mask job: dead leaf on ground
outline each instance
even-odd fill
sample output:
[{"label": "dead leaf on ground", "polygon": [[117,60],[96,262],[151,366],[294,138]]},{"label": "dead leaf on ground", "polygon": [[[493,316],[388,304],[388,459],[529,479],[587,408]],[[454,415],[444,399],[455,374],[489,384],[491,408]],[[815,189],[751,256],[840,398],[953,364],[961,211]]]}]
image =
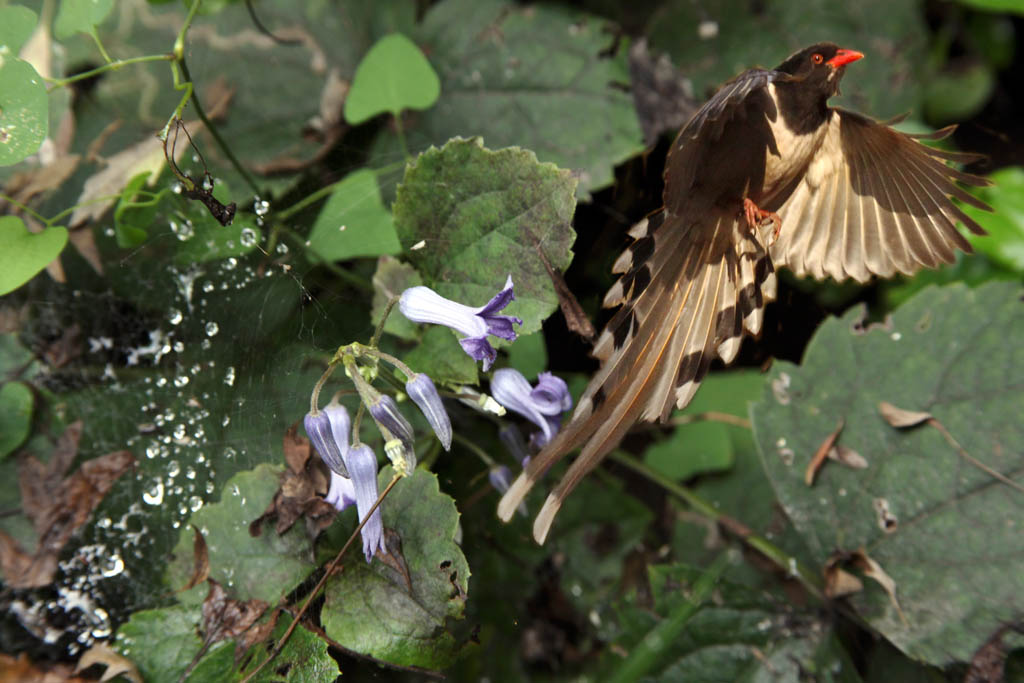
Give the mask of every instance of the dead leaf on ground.
[{"label": "dead leaf on ground", "polygon": [[[846,568],[856,569],[865,577],[874,580],[885,590],[903,623],[908,624],[897,598],[897,586],[895,582],[873,558],[872,559],[863,548],[853,552],[837,551],[825,563],[826,593],[829,597],[838,597],[860,591],[864,587],[857,577],[846,571]],[[831,589],[836,594],[828,594]]]},{"label": "dead leaf on ground", "polygon": [[64,329],[60,338],[47,345],[42,352],[43,359],[53,368],[58,369],[63,367],[73,360],[81,356],[83,349],[81,342],[81,327],[77,322]]},{"label": "dead leaf on ground", "polygon": [[288,429],[283,438],[283,451],[288,467],[280,474],[281,486],[262,515],[250,524],[250,534],[255,537],[261,536],[263,523],[269,520],[276,520],[275,529],[279,535],[288,531],[298,519],[305,517],[307,521],[307,529],[314,537],[330,525],[336,514],[335,508],[321,497],[328,489],[328,478],[318,458],[311,458],[312,451],[308,439],[297,434],[297,422]]},{"label": "dead leaf on ground", "polygon": [[87,461],[68,478],[64,474],[76,456],[82,425],[80,421],[71,425],[58,440],[49,463],[43,464],[33,457],[24,458],[19,469],[19,485],[22,496],[22,510],[31,521],[40,540],[34,552],[28,553],[10,536],[0,531],[0,567],[9,586],[17,588],[39,587],[51,583],[56,572],[58,557],[64,546],[78,528],[86,522],[118,478],[135,464],[135,460],[129,451],[118,451]]},{"label": "dead leaf on ground", "polygon": [[592,340],[596,333],[595,329],[565,281],[562,273],[553,267],[543,250],[539,242],[535,240],[535,250],[539,258],[545,267],[552,282],[560,308],[566,321],[569,330],[577,334],[588,341]]},{"label": "dead leaf on ground", "polygon": [[920,411],[914,411],[902,409],[895,406],[890,403],[883,401],[878,404],[879,411],[883,418],[892,426],[898,428],[906,428],[916,426],[932,418],[931,413]]},{"label": "dead leaf on ground", "polygon": [[386,551],[377,550],[376,557],[384,564],[397,572],[401,578],[409,594],[412,595],[412,580],[408,565],[403,555],[401,538],[397,531],[390,528],[384,527],[384,546]]},{"label": "dead leaf on ground", "polygon": [[58,187],[74,173],[81,159],[80,155],[67,155],[56,159],[48,165],[35,167],[30,170],[13,174],[4,187],[3,194],[13,199],[20,204],[27,204],[36,196],[54,189]]},{"label": "dead leaf on ground", "polygon": [[866,459],[856,451],[843,445],[832,445],[827,454],[828,459],[833,460],[853,469],[864,469],[868,467],[868,463]]},{"label": "dead leaf on ground", "polygon": [[812,458],[805,471],[805,482],[807,486],[811,486],[818,472],[832,448],[835,444],[844,426],[845,422],[841,417],[836,427],[820,446]]},{"label": "dead leaf on ground", "polygon": [[1007,655],[1006,647],[1002,641],[1005,629],[999,629],[992,638],[976,651],[972,658],[967,672],[964,678],[964,683],[1003,683],[1005,676],[1005,662]]},{"label": "dead leaf on ground", "polygon": [[75,669],[76,674],[96,664],[105,666],[105,670],[100,679],[101,683],[112,680],[120,675],[134,683],[143,683],[143,678],[133,662],[115,651],[105,643],[97,643],[82,655]]}]

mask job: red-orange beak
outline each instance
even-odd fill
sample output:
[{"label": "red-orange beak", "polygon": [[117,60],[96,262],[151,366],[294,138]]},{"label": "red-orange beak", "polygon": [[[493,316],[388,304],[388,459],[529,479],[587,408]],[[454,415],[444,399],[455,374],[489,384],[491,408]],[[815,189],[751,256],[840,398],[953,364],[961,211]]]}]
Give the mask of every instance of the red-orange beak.
[{"label": "red-orange beak", "polygon": [[865,57],[862,53],[854,50],[838,49],[834,57],[826,62],[829,65],[835,68],[841,67]]}]

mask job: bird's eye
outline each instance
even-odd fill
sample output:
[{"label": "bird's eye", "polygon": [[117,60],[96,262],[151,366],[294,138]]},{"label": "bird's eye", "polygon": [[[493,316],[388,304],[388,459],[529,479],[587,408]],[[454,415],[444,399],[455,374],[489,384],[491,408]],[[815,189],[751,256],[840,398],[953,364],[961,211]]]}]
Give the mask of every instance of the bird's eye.
[{"label": "bird's eye", "polygon": [[821,53],[814,53],[811,58],[813,63],[817,65],[823,63],[824,59]]}]

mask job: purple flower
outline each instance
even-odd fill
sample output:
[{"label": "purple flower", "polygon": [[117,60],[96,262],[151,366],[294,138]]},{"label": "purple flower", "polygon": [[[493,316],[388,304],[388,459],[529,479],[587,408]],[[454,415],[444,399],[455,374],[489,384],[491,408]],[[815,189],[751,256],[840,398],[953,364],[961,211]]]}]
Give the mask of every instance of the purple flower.
[{"label": "purple flower", "polygon": [[409,379],[405,386],[407,393],[421,410],[446,451],[450,450],[452,438],[452,428],[450,420],[435,386],[430,377],[425,374],[419,373]]},{"label": "purple flower", "polygon": [[351,423],[349,416],[344,406],[332,402],[322,411],[315,413],[307,413],[304,419],[304,426],[312,444],[322,460],[332,472],[348,477],[348,472],[344,463],[344,456],[348,449],[349,432]]},{"label": "purple flower", "polygon": [[339,512],[356,502],[356,495],[353,480],[332,471],[330,473],[330,483],[328,492],[325,498],[326,502],[334,506]]},{"label": "purple flower", "polygon": [[531,444],[541,448],[550,442],[559,429],[561,421],[561,413],[572,407],[572,401],[565,381],[547,372],[539,374],[536,387],[531,387],[523,375],[515,369],[505,368],[496,371],[491,382],[491,395],[503,406],[527,418],[541,429],[541,433],[535,433],[531,438]]},{"label": "purple flower", "polygon": [[464,351],[476,360],[482,360],[485,372],[490,368],[496,357],[496,351],[487,340],[488,334],[513,342],[517,336],[512,323],[522,325],[522,320],[517,317],[497,314],[514,299],[512,278],[508,276],[505,287],[486,304],[478,309],[449,300],[425,286],[412,287],[402,292],[398,306],[405,317],[414,322],[440,324],[451,328],[467,336],[459,341]]},{"label": "purple flower", "polygon": [[414,438],[412,426],[399,410],[393,398],[387,395],[380,395],[377,400],[369,405],[369,411],[374,420],[392,436],[400,441],[408,453],[414,453]]},{"label": "purple flower", "polygon": [[[364,443],[349,450],[346,459],[346,465],[352,476],[351,481],[360,522],[366,518],[367,513],[377,500],[378,496],[377,473],[377,460],[372,450]],[[366,561],[370,562],[377,550],[384,550],[383,526],[380,507],[378,507],[363,528],[361,533]]]}]

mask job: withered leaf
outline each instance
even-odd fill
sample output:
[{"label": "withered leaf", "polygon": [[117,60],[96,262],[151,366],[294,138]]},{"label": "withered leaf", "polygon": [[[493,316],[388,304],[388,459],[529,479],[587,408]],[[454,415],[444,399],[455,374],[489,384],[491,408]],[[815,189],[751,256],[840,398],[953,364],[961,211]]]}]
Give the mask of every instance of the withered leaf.
[{"label": "withered leaf", "polygon": [[970,661],[970,665],[964,679],[964,683],[1001,683],[1005,676],[1005,662],[1007,655],[1007,650],[1003,641],[1004,629],[998,629],[992,638],[977,650]]},{"label": "withered leaf", "polygon": [[79,660],[75,669],[76,674],[96,664],[105,665],[105,670],[100,679],[101,683],[112,680],[119,676],[123,676],[133,683],[143,683],[143,678],[133,662],[115,651],[104,643],[97,643],[83,654]]},{"label": "withered leaf", "polygon": [[210,590],[202,606],[203,626],[206,644],[211,644],[225,639],[239,636],[246,632],[267,609],[269,603],[256,599],[242,602],[231,598],[219,583],[209,579]]},{"label": "withered leaf", "polygon": [[829,452],[835,444],[844,426],[845,422],[841,417],[836,428],[821,444],[809,463],[805,472],[805,482],[808,487],[812,485],[818,471],[824,462]]},{"label": "withered leaf", "polygon": [[561,272],[554,268],[541,247],[540,242],[535,243],[537,255],[545,267],[552,282],[560,308],[566,321],[569,330],[577,334],[588,341],[592,340],[596,333],[592,323],[586,315],[575,296],[569,288]]},{"label": "withered leaf", "polygon": [[26,654],[22,653],[16,658],[0,652],[0,683],[89,683],[90,679],[74,676],[70,665],[60,663],[50,665],[45,668],[32,662]]},{"label": "withered leaf", "polygon": [[866,459],[856,451],[841,444],[837,444],[830,448],[827,455],[828,459],[833,460],[853,469],[864,469],[868,467],[868,463]]},{"label": "withered leaf", "polygon": [[824,593],[829,599],[834,599],[855,593],[863,590],[863,583],[854,575],[838,566],[827,567],[825,571],[825,580]]},{"label": "withered leaf", "polygon": [[191,526],[194,533],[193,549],[194,567],[193,572],[188,583],[179,590],[183,591],[188,590],[199,584],[207,579],[209,574],[209,559],[207,546],[202,532],[193,524]]},{"label": "withered leaf", "polygon": [[898,428],[906,428],[916,426],[932,418],[929,412],[904,410],[884,401],[879,403],[878,408],[881,415],[891,426]]},{"label": "withered leaf", "polygon": [[402,544],[400,534],[393,529],[385,527],[384,532],[384,542],[385,552],[378,550],[375,557],[398,573],[410,595],[413,591],[411,576],[408,565],[402,552]]},{"label": "withered leaf", "polygon": [[22,495],[23,510],[39,536],[38,546],[31,555],[25,553],[14,540],[5,534],[0,535],[0,563],[9,586],[21,588],[39,587],[50,583],[56,571],[58,554],[77,529],[88,520],[94,510],[120,476],[134,465],[135,460],[129,451],[118,451],[87,461],[68,478],[62,477],[75,457],[81,433],[81,421],[70,426],[59,439],[49,463],[44,465],[31,456],[23,460],[19,473],[19,484]]},{"label": "withered leaf", "polygon": [[318,458],[311,458],[311,447],[307,438],[297,435],[297,422],[287,430],[283,438],[283,451],[288,467],[280,474],[281,486],[262,515],[250,524],[250,534],[255,537],[261,536],[263,523],[269,520],[275,520],[275,530],[279,535],[288,531],[296,521],[305,516],[307,520],[307,528],[314,537],[333,522],[336,509],[321,497],[328,490],[328,479]]}]

